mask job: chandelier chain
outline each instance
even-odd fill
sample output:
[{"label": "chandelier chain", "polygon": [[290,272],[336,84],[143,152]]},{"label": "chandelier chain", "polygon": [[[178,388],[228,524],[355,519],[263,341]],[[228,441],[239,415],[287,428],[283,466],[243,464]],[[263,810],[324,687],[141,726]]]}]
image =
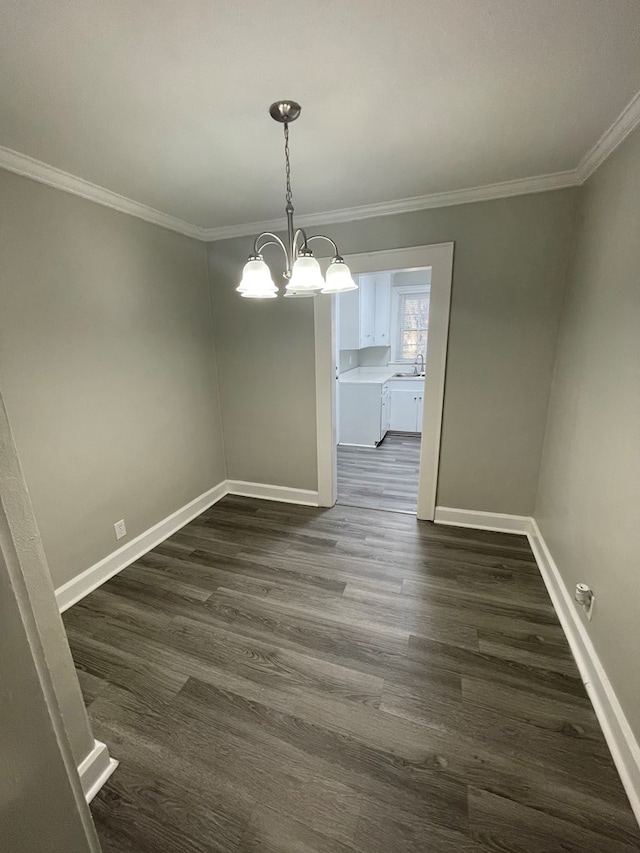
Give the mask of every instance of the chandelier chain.
[{"label": "chandelier chain", "polygon": [[289,124],[286,120],[284,123],[285,151],[286,175],[286,198],[287,206],[293,205],[292,204],[291,173],[290,168],[289,137]]}]

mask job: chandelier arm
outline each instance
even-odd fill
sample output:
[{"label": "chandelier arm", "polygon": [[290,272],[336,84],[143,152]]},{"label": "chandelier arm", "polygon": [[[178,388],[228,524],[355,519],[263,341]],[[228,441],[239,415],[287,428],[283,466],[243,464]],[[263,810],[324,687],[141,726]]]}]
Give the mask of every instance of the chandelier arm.
[{"label": "chandelier arm", "polygon": [[[278,245],[282,250],[285,257],[285,276],[289,278],[291,271],[291,260],[287,248],[282,240],[275,234],[271,232],[263,232],[256,237],[254,243],[254,254],[258,256],[267,245]],[[264,238],[270,238],[263,242],[259,242]]]},{"label": "chandelier arm", "polygon": [[[294,258],[297,257],[298,253],[300,249],[307,250],[307,244],[308,240],[307,235],[304,229],[300,228],[295,230],[293,244],[293,254]],[[298,246],[298,239],[302,237],[302,242],[299,248]]]},{"label": "chandelier arm", "polygon": [[[269,244],[274,243],[279,244],[286,254],[286,247],[284,243],[275,233],[269,232],[263,232],[255,238],[254,245],[254,254],[259,254],[262,247]],[[259,243],[264,238],[271,238],[268,243]]]},{"label": "chandelier arm", "polygon": [[335,242],[330,238],[325,235],[317,234],[319,235],[312,235],[311,237],[307,238],[305,233],[305,245],[312,240],[321,239],[328,241],[333,247],[335,254],[335,259],[342,260],[342,256],[340,254],[337,246]]}]

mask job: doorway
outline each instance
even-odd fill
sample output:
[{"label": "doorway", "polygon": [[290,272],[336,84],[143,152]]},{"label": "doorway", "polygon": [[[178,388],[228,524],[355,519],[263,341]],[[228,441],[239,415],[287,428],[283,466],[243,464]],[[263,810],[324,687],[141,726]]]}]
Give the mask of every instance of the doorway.
[{"label": "doorway", "polygon": [[336,316],[337,404],[336,418],[338,446],[337,450],[338,504],[416,514],[418,494],[420,454],[430,301],[431,267],[409,270],[390,270],[355,276],[359,289],[338,295]]},{"label": "doorway", "polygon": [[[415,432],[403,446],[403,436],[390,435],[389,427],[384,431],[390,440],[387,445],[389,472],[402,466],[403,462],[411,468],[411,437],[414,453],[418,458],[417,487],[417,518],[433,521],[435,508],[449,320],[453,255],[453,242],[349,256],[348,262],[354,276],[363,277],[368,284],[382,274],[380,270],[413,273],[430,270],[430,317],[426,348],[427,378],[419,403],[411,399],[418,425]],[[329,300],[317,300],[315,304],[316,396],[318,450],[318,482],[319,502],[320,506],[334,506],[338,497],[338,443],[351,444],[338,431],[339,401],[344,405],[347,398],[339,394],[341,345],[338,336],[338,298],[334,296]],[[385,426],[385,401],[380,394],[381,418],[380,430]],[[408,373],[413,372],[404,361],[394,373]],[[397,497],[396,508],[401,508],[403,494],[389,494],[389,498]],[[404,399],[398,398],[397,409],[409,399],[405,392]],[[385,439],[378,438],[378,450],[383,449]],[[377,334],[384,334],[384,325],[378,325]],[[364,333],[376,335],[374,315],[373,330]],[[369,310],[372,301],[369,297],[365,311]],[[344,423],[344,411],[339,418]],[[399,381],[406,377],[392,377]],[[405,406],[405,416],[410,414]]]}]

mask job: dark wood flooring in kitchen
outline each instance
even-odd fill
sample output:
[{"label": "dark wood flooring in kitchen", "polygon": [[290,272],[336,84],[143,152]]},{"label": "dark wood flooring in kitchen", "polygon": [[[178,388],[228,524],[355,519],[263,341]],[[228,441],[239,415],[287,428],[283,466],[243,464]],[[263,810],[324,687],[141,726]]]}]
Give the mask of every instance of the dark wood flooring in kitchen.
[{"label": "dark wood flooring in kitchen", "polygon": [[640,849],[639,831],[525,538],[435,526],[408,515],[340,506],[327,510],[228,497],[68,611],[64,618],[96,736],[108,744],[121,765],[93,802],[92,809],[105,853],[484,853],[631,853]]},{"label": "dark wood flooring in kitchen", "polygon": [[338,446],[338,504],[368,508],[416,513],[417,504],[419,463],[421,435],[392,434],[387,435],[377,448]]}]

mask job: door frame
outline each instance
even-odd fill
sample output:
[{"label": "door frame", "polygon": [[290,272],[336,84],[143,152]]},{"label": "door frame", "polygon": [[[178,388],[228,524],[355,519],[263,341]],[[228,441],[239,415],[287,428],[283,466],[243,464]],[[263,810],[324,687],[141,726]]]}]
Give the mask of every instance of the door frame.
[{"label": "door frame", "polygon": [[[41,818],[51,820],[54,810],[62,828],[51,827],[51,850],[72,849],[80,853],[100,853],[101,849],[76,764],[60,703],[58,682],[69,670],[75,679],[78,706],[87,718],[55,597],[54,590],[0,389],[0,583],[3,599],[3,613],[8,619],[10,633],[4,639],[15,652],[21,666],[6,667],[2,674],[4,691],[10,698],[9,725],[13,730],[13,758],[16,766],[25,766],[24,775],[14,780],[15,798],[9,832],[23,833],[31,824],[29,815],[40,812],[43,801],[49,803]],[[16,773],[10,762],[1,772],[9,779]],[[25,843],[34,841],[39,827],[34,823],[32,836]],[[65,689],[72,698],[72,690],[65,684]]]},{"label": "door frame", "polygon": [[[425,383],[417,514],[419,520],[434,520],[440,455],[442,416],[444,396],[452,280],[454,243],[449,242],[350,255],[345,259],[354,275],[391,270],[431,267],[430,318],[426,360],[428,379]],[[320,506],[332,507],[337,499],[336,382],[336,309],[337,301],[335,297],[314,299],[314,333],[315,341],[318,502]]]}]

